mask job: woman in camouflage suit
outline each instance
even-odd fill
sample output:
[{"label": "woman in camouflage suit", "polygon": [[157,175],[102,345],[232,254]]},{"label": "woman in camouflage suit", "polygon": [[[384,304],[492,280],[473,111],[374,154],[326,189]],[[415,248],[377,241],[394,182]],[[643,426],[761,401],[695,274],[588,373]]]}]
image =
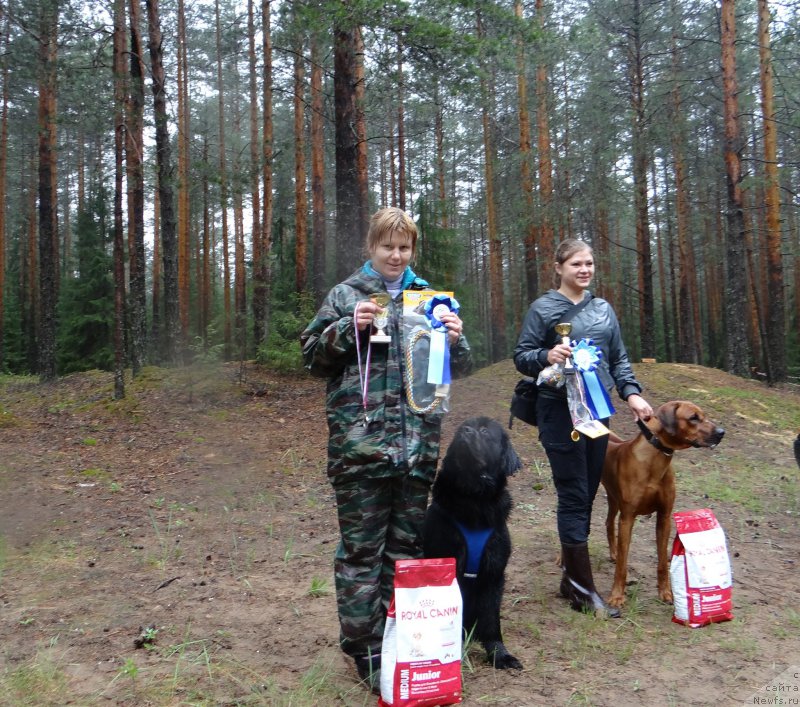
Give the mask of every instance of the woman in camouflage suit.
[{"label": "woman in camouflage suit", "polygon": [[[328,474],[335,491],[341,537],[334,564],[342,650],[354,658],[360,676],[376,689],[386,611],[393,589],[395,560],[422,556],[421,534],[430,486],[435,476],[440,444],[441,413],[417,414],[408,406],[403,381],[405,369],[401,318],[403,290],[429,289],[429,285],[408,267],[415,252],[417,229],[412,219],[401,209],[385,208],[372,215],[366,246],[371,260],[331,290],[301,337],[305,365],[313,375],[327,378]],[[366,368],[366,352],[373,321],[380,308],[368,298],[375,293],[390,294],[388,331],[392,342],[372,345],[367,400],[362,395],[356,340],[356,329],[360,340],[362,370]],[[451,312],[441,318],[447,327],[452,376],[465,375],[472,368],[471,354],[458,316]]]}]

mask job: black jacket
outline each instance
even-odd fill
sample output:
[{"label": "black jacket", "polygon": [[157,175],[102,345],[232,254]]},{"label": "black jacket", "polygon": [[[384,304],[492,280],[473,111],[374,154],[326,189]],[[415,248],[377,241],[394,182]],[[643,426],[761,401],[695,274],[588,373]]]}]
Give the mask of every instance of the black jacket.
[{"label": "black jacket", "polygon": [[[641,387],[635,378],[621,335],[619,324],[614,310],[605,299],[594,297],[572,320],[571,339],[577,341],[583,338],[591,339],[601,350],[603,354],[597,373],[608,392],[615,386],[621,398],[625,401],[629,395],[641,392]],[[547,353],[557,342],[558,337],[553,329],[561,317],[573,304],[569,299],[555,290],[550,290],[532,303],[526,316],[514,354],[514,362],[519,373],[536,378],[541,370],[548,366]],[[565,397],[564,388],[552,389],[544,386],[540,389],[555,393],[560,397]]]}]

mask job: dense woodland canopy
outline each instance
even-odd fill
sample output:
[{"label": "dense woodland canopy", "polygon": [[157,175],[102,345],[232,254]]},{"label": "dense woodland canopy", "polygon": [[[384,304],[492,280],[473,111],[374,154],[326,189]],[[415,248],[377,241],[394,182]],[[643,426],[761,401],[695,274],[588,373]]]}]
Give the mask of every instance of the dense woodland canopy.
[{"label": "dense woodland canopy", "polygon": [[124,372],[152,363],[175,364],[201,357],[252,358],[283,368],[298,364],[297,335],[328,288],[360,264],[367,217],[379,206],[396,205],[413,213],[421,229],[417,269],[437,287],[456,291],[477,357],[485,362],[509,357],[529,301],[551,284],[554,245],[564,237],[582,237],[594,246],[599,269],[593,290],[614,303],[632,357],[710,364],[744,376],[755,370],[777,383],[800,373],[800,2],[649,0],[499,0],[295,0],[0,0],[0,371],[37,374],[43,379],[92,366],[116,371],[116,394],[124,395]]}]

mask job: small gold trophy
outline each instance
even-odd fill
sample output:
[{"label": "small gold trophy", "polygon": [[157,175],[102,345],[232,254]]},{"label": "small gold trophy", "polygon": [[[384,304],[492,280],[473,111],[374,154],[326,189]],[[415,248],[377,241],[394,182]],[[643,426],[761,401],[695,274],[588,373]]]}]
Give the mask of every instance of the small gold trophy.
[{"label": "small gold trophy", "polygon": [[[572,327],[571,323],[567,322],[563,322],[555,325],[555,330],[558,335],[561,336],[561,343],[568,346],[570,345],[569,335]],[[574,370],[571,358],[568,357],[564,364],[564,373],[574,373]]]},{"label": "small gold trophy", "polygon": [[373,322],[376,330],[371,336],[370,341],[374,343],[387,343],[391,342],[391,336],[387,334],[384,330],[388,324],[388,306],[391,300],[389,293],[377,293],[370,296],[370,300],[377,305],[380,309],[376,314]]}]

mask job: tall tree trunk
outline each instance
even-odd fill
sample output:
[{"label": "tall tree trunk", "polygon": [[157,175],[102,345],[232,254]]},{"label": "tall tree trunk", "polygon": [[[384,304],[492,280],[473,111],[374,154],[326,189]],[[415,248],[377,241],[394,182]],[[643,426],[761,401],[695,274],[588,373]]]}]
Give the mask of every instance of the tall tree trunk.
[{"label": "tall tree trunk", "polygon": [[[208,329],[211,318],[211,264],[210,241],[210,194],[209,180],[210,166],[208,158],[209,145],[207,131],[203,130],[202,171],[202,211],[203,215],[202,226],[202,263],[200,285],[200,334],[202,338],[204,351],[208,350]],[[255,213],[256,221],[260,218],[258,212]]]},{"label": "tall tree trunk", "polygon": [[58,244],[55,181],[57,163],[55,154],[56,132],[57,37],[59,8],[57,0],[45,0],[40,8],[38,127],[38,143],[39,165],[38,169],[39,221],[39,305],[38,370],[41,381],[50,381],[56,377],[56,340],[58,284]]},{"label": "tall tree trunk", "polygon": [[[524,264],[527,288],[526,295],[529,302],[537,297],[539,289],[539,283],[536,252],[537,230],[534,215],[534,187],[531,169],[531,135],[528,105],[525,51],[525,38],[521,35],[517,40],[517,90],[520,148],[520,177],[525,206],[525,211],[523,215],[525,259]],[[521,25],[524,21],[522,0],[515,0],[514,6],[515,14]]]},{"label": "tall tree trunk", "polygon": [[273,85],[271,27],[270,12],[271,0],[262,0],[262,49],[264,69],[263,87],[262,176],[264,194],[263,201],[261,260],[257,265],[257,277],[255,285],[255,296],[260,297],[260,309],[263,313],[261,324],[261,339],[256,341],[256,346],[261,344],[266,345],[269,336],[270,306],[269,293],[271,281],[271,268],[270,261],[272,238],[273,204],[273,108],[272,101]]},{"label": "tall tree trunk", "polygon": [[[790,217],[792,225],[791,232],[794,245],[794,302],[792,323],[797,336],[800,336],[800,227],[797,222],[796,213],[794,210],[790,210]],[[800,347],[796,347],[795,363],[800,364]]]},{"label": "tall tree trunk", "polygon": [[308,273],[307,264],[308,238],[306,178],[305,155],[305,119],[304,108],[305,104],[303,43],[301,39],[297,45],[294,57],[294,94],[293,98],[294,118],[295,204],[295,287],[298,294],[303,293],[308,288]]},{"label": "tall tree trunk", "polygon": [[312,224],[313,233],[312,237],[313,257],[312,282],[316,305],[320,304],[325,295],[327,282],[326,277],[326,231],[324,175],[325,160],[324,147],[324,99],[322,81],[323,77],[319,38],[312,32],[311,43],[311,181],[313,219]]},{"label": "tall tree trunk", "polygon": [[705,279],[704,288],[707,312],[706,319],[706,365],[720,367],[724,358],[723,339],[724,305],[722,295],[724,277],[721,271],[724,249],[724,228],[721,215],[722,207],[721,196],[714,182],[710,179],[705,189],[705,203],[714,204],[714,208],[706,209],[704,215],[705,228],[708,235],[708,249],[704,251],[711,256],[704,258]]},{"label": "tall tree trunk", "polygon": [[714,365],[721,368],[724,364],[724,299],[723,295],[724,289],[724,267],[723,269],[725,247],[724,242],[724,227],[722,194],[717,185],[712,180],[708,185],[708,202],[714,204],[714,219],[715,223],[714,230],[715,235],[714,246],[717,256],[713,265],[713,281],[708,285],[715,293],[714,311],[712,331],[715,338],[717,352]]},{"label": "tall tree trunk", "polygon": [[190,242],[189,173],[189,134],[188,71],[187,45],[184,0],[178,0],[177,7],[177,115],[178,131],[177,136],[178,158],[178,276],[181,347],[184,352],[188,346],[189,336],[190,275],[191,248]]},{"label": "tall tree trunk", "polygon": [[[800,227],[795,210],[789,210],[789,219],[791,239],[793,246],[794,255],[793,260],[794,284],[794,293],[793,306],[791,310],[794,313],[790,321],[797,336],[800,336]],[[795,347],[795,363],[800,365],[800,347]]]},{"label": "tall tree trunk", "polygon": [[780,190],[777,158],[777,125],[775,119],[773,79],[773,67],[769,26],[770,16],[767,0],[758,0],[758,22],[761,98],[765,168],[766,254],[768,273],[768,292],[770,305],[767,312],[767,348],[770,359],[771,382],[783,382],[787,379],[784,280],[781,249]]},{"label": "tall tree trunk", "polygon": [[[612,272],[611,241],[608,209],[606,196],[609,190],[607,179],[600,166],[594,171],[598,178],[598,196],[595,200],[593,220],[597,236],[594,243],[594,250],[597,263],[598,275],[596,287],[598,296],[611,301],[618,302]],[[541,285],[547,286],[546,282]]]},{"label": "tall tree trunk", "polygon": [[640,0],[633,0],[634,26],[629,38],[629,68],[631,92],[630,100],[632,111],[632,151],[636,233],[636,244],[638,259],[638,286],[640,298],[640,326],[641,356],[652,357],[656,354],[653,334],[654,308],[652,266],[650,243],[647,184],[647,159],[644,75],[645,71],[640,31],[641,23],[641,9]]},{"label": "tall tree trunk", "polygon": [[669,202],[670,184],[668,160],[663,161],[663,173],[665,200],[666,229],[667,245],[666,251],[667,261],[667,276],[669,280],[669,290],[670,296],[669,313],[671,328],[674,338],[677,339],[680,326],[679,319],[678,291],[679,287],[676,277],[678,267],[677,240],[674,236],[673,217]]},{"label": "tall tree trunk", "polygon": [[669,322],[668,295],[668,285],[666,277],[665,255],[659,210],[659,194],[655,160],[650,161],[653,196],[653,204],[657,252],[658,276],[660,287],[660,295],[662,322],[662,330],[664,341],[665,361],[672,361],[672,346]]},{"label": "tall tree trunk", "polygon": [[160,227],[163,270],[165,356],[172,365],[179,362],[179,338],[180,334],[178,276],[178,254],[173,186],[174,176],[171,154],[163,61],[163,36],[161,32],[158,0],[146,0],[148,18],[149,50],[151,61],[152,90],[154,97],[154,111],[156,135],[156,148],[160,210]]},{"label": "tall tree trunk", "polygon": [[[482,114],[486,210],[487,214],[487,237],[489,244],[489,266],[491,309],[491,353],[492,361],[498,361],[508,356],[506,337],[506,314],[505,309],[502,241],[498,232],[494,196],[494,169],[495,153],[490,120],[494,87],[484,75],[481,80]],[[478,40],[483,41],[484,33],[481,14],[479,9],[476,14]]]},{"label": "tall tree trunk", "polygon": [[60,261],[60,265],[59,280],[62,281],[67,278],[67,274],[72,263],[72,229],[70,217],[72,188],[71,187],[71,175],[68,170],[64,176],[65,184],[61,191],[61,202],[59,213],[63,213],[62,230],[63,234]]},{"label": "tall tree trunk", "polygon": [[35,170],[37,143],[31,145],[27,160],[22,161],[21,165],[30,165],[30,173],[25,173],[23,167],[20,182],[27,184],[25,209],[26,215],[26,231],[20,245],[20,259],[23,265],[20,270],[21,301],[23,302],[21,327],[25,337],[26,358],[31,364],[30,368],[32,372],[36,370],[39,311],[39,294],[38,281],[39,277],[38,254],[37,175]]},{"label": "tall tree trunk", "polygon": [[158,183],[158,176],[156,173],[153,201],[154,220],[153,229],[152,290],[152,303],[151,308],[152,316],[150,337],[151,341],[151,354],[155,353],[158,360],[163,349],[162,333],[163,305],[161,293],[162,289],[162,264],[161,225],[162,219],[160,201],[160,187]]},{"label": "tall tree trunk", "polygon": [[[233,192],[234,224],[234,252],[235,262],[234,283],[235,329],[237,356],[240,361],[245,359],[247,348],[247,328],[246,316],[247,310],[244,229],[243,195],[241,187],[241,183],[237,183]],[[241,174],[238,155],[233,164],[235,174]],[[234,122],[235,134],[239,134],[239,122],[238,117]],[[238,105],[236,111],[238,116]]]},{"label": "tall tree trunk", "polygon": [[130,301],[130,354],[133,378],[138,375],[145,360],[147,347],[146,316],[147,299],[146,292],[144,225],[144,77],[141,8],[139,0],[130,0],[129,9],[130,39],[130,69],[126,137],[126,161],[129,202],[129,227]]},{"label": "tall tree trunk", "polygon": [[85,205],[85,173],[86,169],[85,162],[85,144],[86,136],[82,125],[78,128],[77,147],[77,212],[80,213],[84,211]]},{"label": "tall tree trunk", "polygon": [[564,74],[563,95],[564,116],[563,121],[563,195],[566,211],[566,238],[574,238],[572,203],[571,178],[570,163],[571,158],[570,151],[571,144],[570,139],[570,108],[569,91],[570,87],[568,73],[568,66],[566,61],[563,65]]},{"label": "tall tree trunk", "polygon": [[[200,300],[202,296],[203,272],[203,258],[201,234],[203,224],[197,222],[197,218],[192,218],[192,225],[191,241],[192,245],[192,257],[194,265],[194,280],[196,284],[196,300]],[[195,330],[200,334],[203,328],[203,314],[200,306],[193,307],[193,317],[195,324]],[[201,214],[201,218],[205,216],[205,214]]]},{"label": "tall tree trunk", "polygon": [[365,55],[364,44],[361,29],[356,26],[355,33],[355,126],[357,141],[357,174],[359,198],[359,213],[360,241],[365,243],[368,230],[370,217],[368,165],[368,150],[366,116],[366,96]]},{"label": "tall tree trunk", "polygon": [[678,76],[677,37],[673,35],[671,51],[672,55],[671,136],[674,170],[676,224],[679,258],[679,307],[678,360],[687,363],[699,363],[700,331],[695,330],[693,313],[695,304],[692,299],[693,288],[691,282],[694,275],[694,253],[690,232],[689,198],[684,153],[685,140],[683,115],[681,109],[681,99]]},{"label": "tall tree trunk", "polygon": [[224,355],[226,360],[230,360],[232,355],[231,294],[231,281],[228,220],[228,189],[226,163],[224,90],[222,64],[221,28],[220,11],[220,0],[215,0],[215,23],[218,107],[219,178],[220,182],[220,197],[222,216],[222,249],[223,265],[224,337]]},{"label": "tall tree trunk", "polygon": [[334,73],[336,200],[336,280],[343,281],[354,268],[363,245],[360,217],[361,212],[361,196],[358,179],[358,139],[353,127],[356,121],[356,28],[352,21],[339,18],[334,29]]},{"label": "tall tree trunk", "polygon": [[[551,148],[547,97],[548,93],[547,66],[541,59],[537,65],[536,76],[537,123],[537,133],[539,188],[541,206],[538,256],[539,254],[539,282],[545,282],[552,272],[555,259],[553,199]],[[545,21],[545,13],[543,0],[536,0],[536,15],[540,29],[544,33]]]},{"label": "tall tree trunk", "polygon": [[2,81],[2,106],[0,110],[0,370],[5,370],[5,302],[6,280],[6,198],[7,176],[8,131],[9,74],[7,52],[9,40],[8,21],[3,2],[0,2],[0,63],[2,67],[0,71],[0,77]]},{"label": "tall tree trunk", "polygon": [[[253,331],[255,346],[257,347],[261,339],[261,327],[263,316],[263,302],[256,302],[255,289],[257,282],[257,269],[262,257],[261,215],[260,184],[260,161],[258,127],[258,110],[255,14],[254,0],[248,0],[247,5],[248,62],[249,70],[250,171],[251,210],[252,214],[251,229],[253,269],[252,275],[254,287],[252,302],[253,320],[254,324]],[[207,214],[204,206],[204,226],[203,230],[204,252],[208,244],[208,233]],[[204,267],[208,266],[208,261],[204,259]],[[203,288],[206,284],[204,274]],[[207,188],[207,179],[203,187]],[[204,191],[204,199],[208,198]]]},{"label": "tall tree trunk", "polygon": [[124,111],[126,102],[125,63],[126,46],[125,37],[125,0],[114,0],[113,63],[114,101],[114,166],[113,229],[114,315],[113,341],[114,345],[114,399],[121,399],[125,397],[124,371],[125,367],[125,295],[124,234],[122,196],[123,188],[123,144],[128,139],[126,135]]},{"label": "tall tree trunk", "polygon": [[734,0],[721,0],[721,63],[723,78],[723,97],[725,148],[724,153],[726,169],[728,201],[727,208],[728,229],[726,235],[726,298],[727,368],[730,373],[744,377],[748,375],[748,353],[744,319],[741,315],[741,304],[746,301],[744,242],[744,222],[741,186],[742,173],[741,166],[741,154],[742,144],[739,126],[738,84],[736,74],[735,40],[736,36]]},{"label": "tall tree trunk", "polygon": [[746,278],[745,289],[749,289],[751,297],[744,302],[749,303],[748,312],[749,316],[747,320],[751,325],[746,329],[750,334],[748,341],[748,349],[752,356],[754,366],[758,368],[759,355],[769,381],[773,378],[770,368],[771,361],[767,349],[766,306],[760,268],[756,258],[757,247],[754,241],[757,235],[752,223],[753,206],[751,201],[752,197],[742,193],[743,229],[743,247],[746,264]]},{"label": "tall tree trunk", "polygon": [[387,151],[382,148],[379,151],[379,175],[380,193],[379,208],[385,208],[388,204],[388,166]]},{"label": "tall tree trunk", "polygon": [[397,118],[397,137],[398,159],[398,190],[399,208],[406,211],[406,171],[405,148],[404,103],[403,47],[402,41],[398,36],[397,49],[397,87],[398,95]]},{"label": "tall tree trunk", "polygon": [[390,109],[388,113],[388,124],[387,128],[388,144],[389,177],[390,185],[390,205],[396,208],[398,204],[397,195],[397,182],[395,156],[394,123],[393,111]]},{"label": "tall tree trunk", "polygon": [[[233,183],[234,235],[234,297],[236,353],[239,360],[243,361],[246,355],[247,343],[247,325],[246,278],[244,232],[243,191],[244,182],[240,179],[235,179]],[[241,94],[240,79],[238,68],[238,62],[234,66],[233,107],[233,135],[241,135],[241,114],[239,98]],[[232,170],[233,175],[242,175],[241,158],[241,152],[237,151],[234,155]],[[235,56],[239,56],[240,50],[237,39],[237,44],[235,48]]]},{"label": "tall tree trunk", "polygon": [[436,176],[438,191],[437,197],[438,203],[437,212],[439,225],[444,229],[449,229],[449,224],[446,185],[446,175],[444,149],[444,113],[440,91],[439,81],[435,78],[434,93],[434,101],[436,108],[434,129],[436,149]]}]

